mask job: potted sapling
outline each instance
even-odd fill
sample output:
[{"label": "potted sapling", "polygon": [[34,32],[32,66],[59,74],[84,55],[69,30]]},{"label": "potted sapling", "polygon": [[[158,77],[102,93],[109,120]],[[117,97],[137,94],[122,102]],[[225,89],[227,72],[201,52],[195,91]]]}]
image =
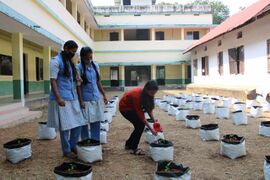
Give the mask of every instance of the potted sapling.
[{"label": "potted sapling", "polygon": [[266,137],[270,137],[270,121],[263,121],[260,123],[259,130],[259,135],[266,136]]},{"label": "potted sapling", "polygon": [[200,116],[196,115],[188,115],[186,116],[185,125],[188,129],[189,128],[195,129],[196,128],[200,128],[201,126]]},{"label": "potted sapling", "polygon": [[178,111],[176,113],[176,120],[179,121],[185,121],[186,116],[190,114],[188,113],[190,113],[188,108],[179,108],[177,109]]},{"label": "potted sapling", "polygon": [[157,135],[156,136],[152,134],[152,133],[147,127],[146,130],[146,139],[145,137],[146,142],[150,144],[155,141],[159,139],[164,139],[164,136],[163,131],[159,123],[157,121],[153,123],[153,127],[151,128],[154,128],[157,133]]},{"label": "potted sapling", "polygon": [[100,128],[106,130],[107,133],[109,130],[109,125],[108,120],[103,120],[105,121],[101,121],[100,124]]},{"label": "potted sapling", "polygon": [[206,114],[214,114],[215,112],[215,102],[206,102],[204,103],[203,104],[203,113]]},{"label": "potted sapling", "polygon": [[234,110],[237,111],[241,110],[244,111],[246,110],[246,103],[244,102],[237,101],[239,102],[235,102],[233,106]]},{"label": "potted sapling", "polygon": [[217,106],[216,109],[216,115],[215,113],[216,118],[221,119],[228,119],[230,114],[229,108],[224,106]]},{"label": "potted sapling", "polygon": [[178,104],[169,104],[168,109],[168,115],[173,115],[174,116],[176,114],[177,110]]},{"label": "potted sapling", "polygon": [[231,117],[232,115],[232,118],[233,124],[238,125],[244,125],[248,124],[247,116],[246,113],[241,110],[236,111],[232,112]]},{"label": "potted sapling", "polygon": [[254,118],[262,117],[263,115],[263,110],[262,106],[252,106],[250,110],[250,116]]},{"label": "potted sapling", "polygon": [[194,101],[193,104],[193,110],[202,110],[203,108],[203,101]]},{"label": "potted sapling", "polygon": [[193,101],[191,100],[186,100],[185,105],[184,103],[184,108],[191,109],[193,108]]},{"label": "potted sapling", "polygon": [[76,162],[65,162],[62,164],[54,168],[54,173],[56,180],[71,180],[69,179],[78,180],[92,180],[92,166],[88,164],[84,164]]},{"label": "potted sapling", "polygon": [[255,100],[251,100],[247,99],[246,102],[246,108],[251,108],[251,107],[256,105],[256,101]]},{"label": "potted sapling", "polygon": [[38,139],[45,140],[50,140],[55,139],[57,135],[55,129],[56,128],[53,128],[47,127],[47,122],[39,122],[38,125],[39,123],[38,128]]},{"label": "potted sapling", "polygon": [[102,147],[99,141],[92,139],[84,139],[86,140],[79,141],[76,146],[78,159],[84,162],[91,163],[97,161],[101,161],[102,159]]},{"label": "potted sapling", "polygon": [[223,107],[225,107],[230,108],[231,104],[231,99],[228,97],[223,97],[221,103]]},{"label": "potted sapling", "polygon": [[110,123],[112,122],[112,113],[106,110],[104,112],[104,119],[109,121],[107,122]]},{"label": "potted sapling", "polygon": [[205,124],[200,127],[200,138],[205,141],[214,140],[219,140],[220,137],[218,124]]},{"label": "potted sapling", "polygon": [[175,163],[172,161],[159,161],[156,166],[156,170],[154,176],[154,180],[190,180],[191,178],[191,171],[189,167],[185,167],[181,164],[177,163]]},{"label": "potted sapling", "polygon": [[168,111],[169,103],[166,101],[161,101],[160,104],[160,108],[166,112]]},{"label": "potted sapling", "polygon": [[221,140],[220,147],[220,154],[228,157],[231,159],[233,159],[244,156],[246,155],[245,138],[237,135],[235,134],[227,134],[226,136],[225,134]]},{"label": "potted sapling", "polygon": [[264,179],[266,180],[270,180],[270,156],[265,156],[264,165]]},{"label": "potted sapling", "polygon": [[155,162],[164,160],[168,160],[172,161],[173,159],[173,151],[174,153],[173,143],[170,141],[163,139],[158,139],[158,140],[151,143],[150,146],[150,155],[151,157]]},{"label": "potted sapling", "polygon": [[27,159],[31,157],[32,150],[31,149],[31,140],[26,138],[18,138],[14,140],[8,142],[3,145],[5,154],[6,155],[6,159],[12,163],[15,164],[25,159]]},{"label": "potted sapling", "polygon": [[107,131],[104,129],[100,129],[100,143],[105,144],[107,143]]}]

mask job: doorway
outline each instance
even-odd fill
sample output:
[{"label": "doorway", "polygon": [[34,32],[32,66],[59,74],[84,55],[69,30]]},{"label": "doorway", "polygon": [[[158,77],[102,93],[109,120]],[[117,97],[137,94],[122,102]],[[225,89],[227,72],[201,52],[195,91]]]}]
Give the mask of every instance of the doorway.
[{"label": "doorway", "polygon": [[119,85],[119,67],[111,67],[110,70],[110,83],[112,87],[118,87]]},{"label": "doorway", "polygon": [[23,54],[23,74],[24,88],[24,95],[28,94],[29,92],[27,80],[27,73],[28,67],[27,69],[28,62],[28,58],[26,54],[24,52]]}]

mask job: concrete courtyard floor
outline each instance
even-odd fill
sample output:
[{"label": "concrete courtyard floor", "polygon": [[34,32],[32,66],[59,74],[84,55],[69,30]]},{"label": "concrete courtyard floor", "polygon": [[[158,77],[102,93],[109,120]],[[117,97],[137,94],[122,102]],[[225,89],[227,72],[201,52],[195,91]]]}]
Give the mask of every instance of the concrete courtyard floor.
[{"label": "concrete courtyard floor", "polygon": [[[214,115],[206,115],[199,111],[191,111],[192,114],[200,115],[202,124],[214,123],[218,123],[221,135],[232,133],[244,136],[246,140],[247,156],[233,160],[222,156],[219,153],[220,141],[203,142],[200,138],[198,129],[190,129],[186,128],[183,121],[176,121],[174,116],[168,116],[167,112],[162,111],[159,107],[156,107],[154,112],[155,116],[159,121],[163,127],[165,138],[173,142],[174,146],[174,162],[181,163],[191,168],[192,174],[192,179],[218,180],[219,179],[226,180],[231,179],[238,180],[248,180],[263,179],[263,164],[265,155],[270,155],[270,139],[258,135],[258,131],[259,123],[263,120],[269,120],[269,113],[264,113],[264,118],[248,118],[248,125],[237,126],[233,125],[231,119],[224,120],[216,119]],[[54,179],[53,171],[54,167],[60,165],[62,162],[70,160],[62,157],[59,134],[55,140],[47,141],[37,139],[37,130],[39,121],[46,121],[47,116],[46,114],[47,110],[44,108],[44,115],[42,118],[13,127],[0,130],[0,143],[3,144],[15,138],[21,137],[30,138],[32,141],[32,157],[17,164],[12,164],[5,159],[3,148],[0,152],[0,179],[7,180],[5,179],[32,180]],[[98,180],[106,180],[110,179],[115,180],[128,180],[153,179],[153,175],[155,170],[155,162],[150,158],[148,154],[144,156],[134,156],[124,149],[124,143],[132,131],[133,127],[117,112],[117,116],[113,118],[108,135],[108,143],[103,146],[103,161],[92,163],[93,169],[93,179]],[[165,94],[177,95],[180,91],[178,90],[160,90],[156,97],[161,97]],[[143,134],[139,146],[147,152],[149,152],[149,146],[145,141],[145,134]],[[123,92],[114,91],[106,93],[109,98],[115,95],[121,96]]]}]

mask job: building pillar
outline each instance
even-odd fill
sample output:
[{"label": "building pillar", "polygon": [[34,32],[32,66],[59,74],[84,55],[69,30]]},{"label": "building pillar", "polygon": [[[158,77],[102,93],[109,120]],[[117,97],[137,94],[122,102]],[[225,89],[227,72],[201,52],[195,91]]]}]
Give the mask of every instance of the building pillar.
[{"label": "building pillar", "polygon": [[151,40],[154,41],[156,37],[155,36],[155,29],[153,28],[151,28]]},{"label": "building pillar", "polygon": [[77,0],[72,0],[72,15],[77,22],[77,17],[78,5]]},{"label": "building pillar", "polygon": [[181,40],[185,40],[185,37],[184,28],[181,28]]},{"label": "building pillar", "polygon": [[156,65],[151,65],[151,80],[156,80]]},{"label": "building pillar", "polygon": [[85,30],[85,22],[84,24],[85,20],[85,14],[81,14],[80,17],[80,24],[83,30],[84,28]]},{"label": "building pillar", "polygon": [[90,37],[90,28],[88,24],[86,24],[86,32]]},{"label": "building pillar", "polygon": [[60,0],[60,1],[65,8],[66,8],[66,0]]},{"label": "building pillar", "polygon": [[119,66],[119,86],[121,87],[125,87],[125,66]]},{"label": "building pillar", "polygon": [[181,82],[182,80],[181,84],[184,85],[185,84],[186,76],[186,64],[182,64],[181,67]]},{"label": "building pillar", "polygon": [[48,47],[44,46],[43,49],[43,59],[44,57],[43,64],[43,71],[44,87],[44,92],[45,94],[49,94],[50,90],[50,68],[51,52],[51,47]]},{"label": "building pillar", "polygon": [[21,99],[22,104],[24,107],[25,103],[24,94],[24,90],[23,65],[23,34],[21,33],[13,33],[12,36],[12,62],[13,80],[13,95],[14,99]]},{"label": "building pillar", "polygon": [[120,41],[124,41],[124,29],[121,29],[120,32]]}]

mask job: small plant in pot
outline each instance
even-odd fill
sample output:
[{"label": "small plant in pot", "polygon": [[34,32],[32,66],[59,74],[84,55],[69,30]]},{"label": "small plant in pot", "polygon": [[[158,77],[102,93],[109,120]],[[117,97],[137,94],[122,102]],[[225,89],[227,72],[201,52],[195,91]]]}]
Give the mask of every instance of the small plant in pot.
[{"label": "small plant in pot", "polygon": [[270,156],[265,156],[264,165],[264,178],[265,180],[269,180],[270,178]]},{"label": "small plant in pot", "polygon": [[260,123],[259,130],[259,134],[263,136],[270,137],[270,121],[263,121]]},{"label": "small plant in pot", "polygon": [[174,152],[173,144],[172,142],[164,139],[158,139],[158,140],[151,143],[150,146],[150,153],[151,157],[155,162],[163,160],[173,160],[173,150]]},{"label": "small plant in pot", "polygon": [[46,140],[50,140],[55,139],[57,135],[55,129],[56,128],[53,128],[47,127],[47,122],[39,122],[38,131],[38,139]]},{"label": "small plant in pot", "polygon": [[164,179],[162,180],[168,179],[168,180],[173,178],[174,179],[179,179],[177,178],[184,179],[191,179],[191,172],[189,167],[185,167],[181,164],[174,163],[173,161],[159,161],[157,164],[156,170],[155,172],[154,179],[158,180],[159,179]]},{"label": "small plant in pot", "polygon": [[244,125],[248,124],[248,120],[246,114],[246,113],[241,110],[236,111],[232,112],[231,117],[232,115],[232,118],[233,124],[238,125]]},{"label": "small plant in pot", "polygon": [[194,128],[199,128],[201,127],[200,116],[196,115],[188,115],[187,114],[185,123],[186,127],[196,129]]},{"label": "small plant in pot", "polygon": [[206,141],[209,140],[219,140],[220,137],[218,124],[204,124],[206,125],[202,125],[200,128],[200,135],[201,139]]},{"label": "small plant in pot", "polygon": [[63,180],[73,178],[81,178],[89,180],[93,179],[92,178],[92,166],[90,165],[74,162],[65,162],[59,166],[55,167],[54,170],[54,174],[57,180]]},{"label": "small plant in pot", "polygon": [[216,109],[216,118],[220,119],[224,119],[222,118],[227,119],[229,118],[230,112],[229,108],[224,106],[217,106]]},{"label": "small plant in pot", "polygon": [[262,106],[252,106],[250,110],[250,113],[251,117],[258,118],[258,117],[262,117],[263,115],[263,110]]},{"label": "small plant in pot", "polygon": [[17,163],[23,160],[31,157],[32,150],[31,149],[31,140],[26,138],[18,138],[14,140],[8,142],[3,145],[6,157],[6,159],[12,163]]},{"label": "small plant in pot", "polygon": [[239,157],[244,156],[246,155],[245,138],[237,135],[235,134],[227,134],[226,136],[225,134],[221,140],[220,148],[220,152],[221,154],[226,156],[232,159],[238,158]]},{"label": "small plant in pot", "polygon": [[77,143],[77,151],[78,159],[79,159],[85,162],[90,163],[95,162],[93,161],[98,161],[102,160],[102,148],[100,143],[101,142],[93,139],[86,139]]}]

